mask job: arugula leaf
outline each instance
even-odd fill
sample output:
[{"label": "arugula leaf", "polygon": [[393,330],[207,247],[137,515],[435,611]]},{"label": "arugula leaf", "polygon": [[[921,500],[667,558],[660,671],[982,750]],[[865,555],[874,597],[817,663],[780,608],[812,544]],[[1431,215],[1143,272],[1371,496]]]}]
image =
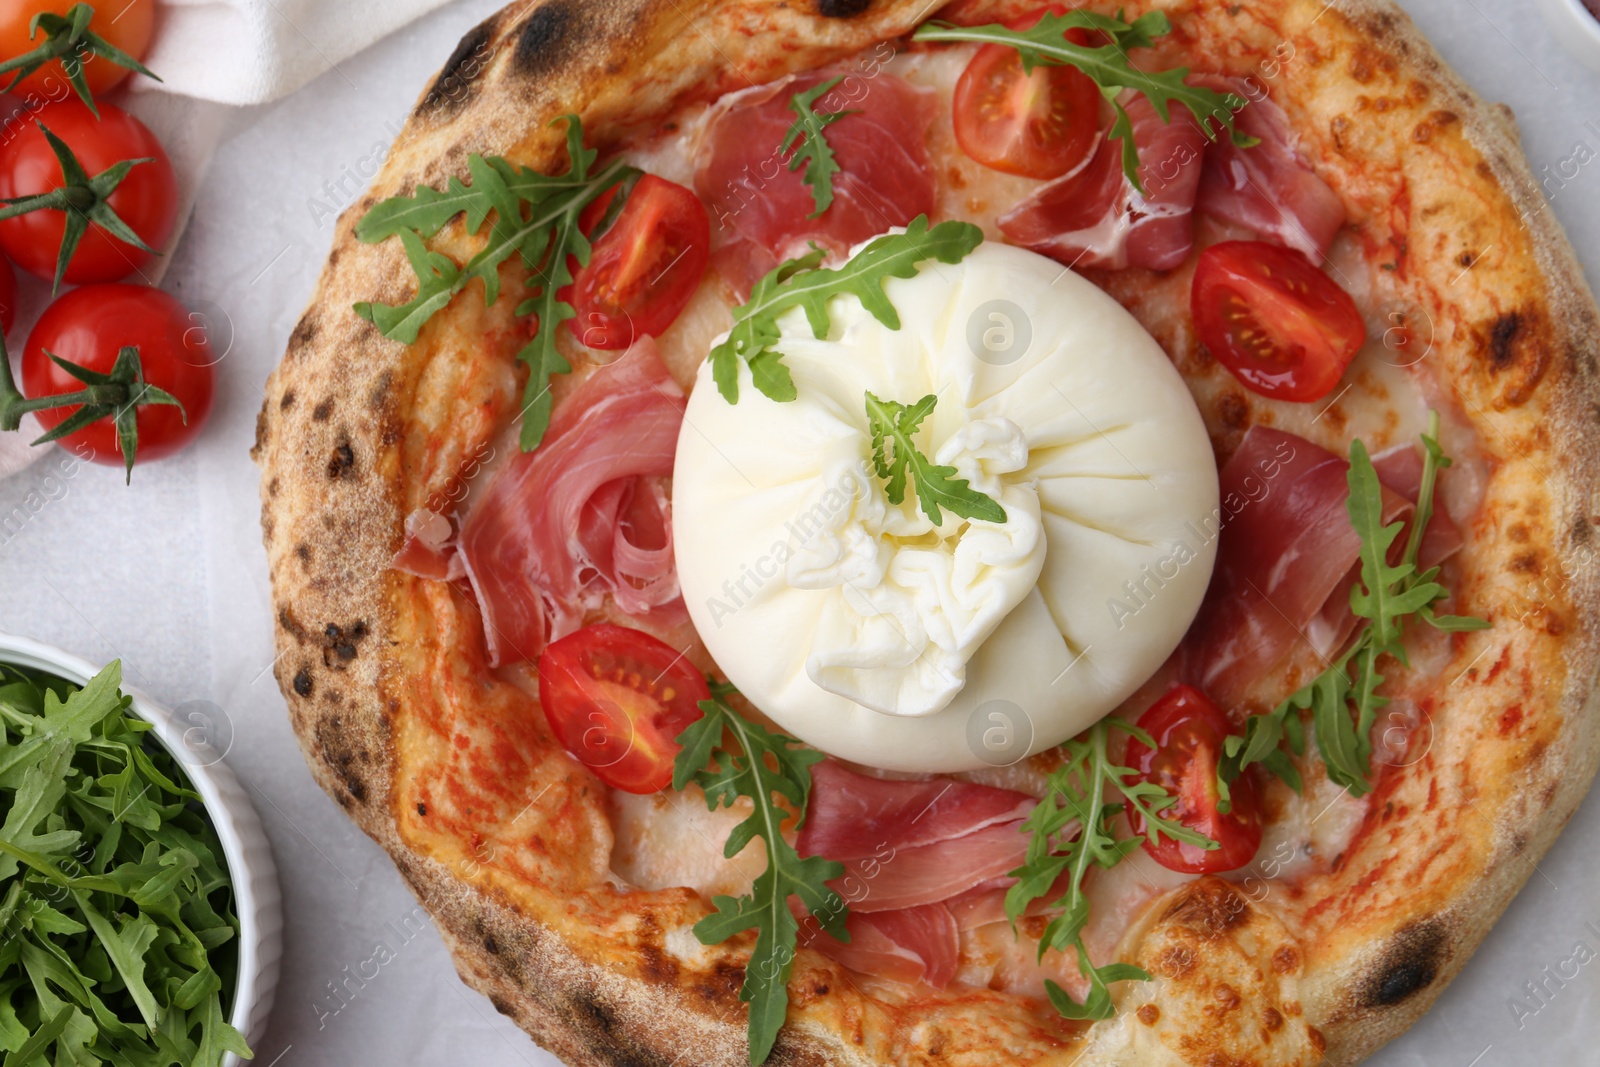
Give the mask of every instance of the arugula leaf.
[{"label": "arugula leaf", "polygon": [[1081,974],[1089,981],[1089,991],[1081,1005],[1051,979],[1045,983],[1048,996],[1060,1014],[1069,1019],[1106,1019],[1114,1014],[1108,985],[1115,981],[1151,979],[1141,968],[1117,962],[1095,967],[1081,939],[1091,913],[1083,882],[1092,864],[1107,870],[1144,843],[1143,835],[1118,838],[1115,819],[1129,806],[1144,818],[1149,837],[1157,841],[1163,836],[1211,850],[1218,844],[1160,813],[1177,802],[1158,785],[1141,780],[1134,769],[1113,764],[1107,750],[1110,731],[1116,729],[1156,748],[1147,733],[1119,718],[1111,717],[1098,722],[1078,738],[1065,742],[1066,762],[1052,774],[1045,793],[1021,827],[1030,836],[1023,866],[1008,873],[1019,880],[1006,892],[1005,911],[1014,928],[1033,901],[1047,895],[1063,874],[1069,875],[1066,890],[1050,904],[1060,910],[1048,923],[1037,948],[1040,960],[1048,950],[1074,950]]},{"label": "arugula leaf", "polygon": [[[753,928],[757,934],[739,998],[750,1003],[748,1027],[751,1065],[764,1063],[784,1022],[788,1002],[787,985],[796,950],[799,924],[788,904],[791,896],[798,897],[824,930],[840,941],[848,941],[845,903],[826,882],[844,875],[843,865],[817,856],[801,857],[782,835],[782,825],[794,812],[795,829],[804,824],[811,785],[810,769],[824,754],[741,717],[724,699],[735,691],[731,685],[712,684],[713,699],[699,703],[703,716],[676,738],[682,748],[675,761],[673,787],[680,790],[692,783],[703,789],[708,808],[733,807],[742,796],[753,801],[752,813],[730,833],[723,852],[730,860],[757,836],[764,840],[768,864],[746,897],[717,896],[713,901],[716,910],[695,924],[695,934],[703,944],[715,944]],[[735,748],[724,747],[729,736]]]},{"label": "arugula leaf", "polygon": [[936,527],[942,526],[941,505],[960,517],[1003,523],[1007,514],[999,503],[984,493],[971,487],[966,479],[956,477],[957,471],[953,466],[933,464],[917,447],[913,438],[921,424],[936,406],[936,396],[930,393],[910,407],[894,401],[885,401],[866,391],[866,408],[872,439],[872,459],[877,475],[886,480],[886,495],[892,504],[901,504],[904,499],[908,476],[914,478],[917,497],[923,511]]},{"label": "arugula leaf", "polygon": [[[533,276],[529,283],[537,291],[515,309],[518,315],[535,315],[533,337],[516,355],[531,368],[523,397],[520,445],[524,452],[537,448],[548,426],[551,409],[550,382],[554,375],[569,373],[572,366],[557,350],[558,325],[577,313],[559,294],[572,280],[568,257],[587,266],[592,246],[578,223],[582,211],[608,191],[637,177],[639,172],[618,159],[591,175],[599,151],[584,148],[582,123],[575,114],[555,120],[565,122],[569,165],[567,173],[548,177],[496,157],[468,156],[468,183],[453,175],[442,189],[421,186],[408,196],[393,197],[373,206],[354,227],[357,238],[371,244],[398,235],[418,282],[415,296],[398,306],[366,301],[353,305],[356,313],[374,323],[385,337],[408,344],[415,343],[423,326],[474,279],[482,280],[487,306],[499,299],[501,265],[515,255]],[[467,233],[476,234],[489,224],[485,245],[462,265],[424,243],[460,215]]]},{"label": "arugula leaf", "polygon": [[120,693],[120,667],[114,663],[81,688],[29,671],[0,665],[0,1045],[8,1064],[83,1063],[152,1064],[170,1062],[216,1067],[227,1050],[250,1055],[241,1035],[227,1023],[224,1005],[231,994],[237,954],[224,948],[239,937],[220,841],[170,754],[148,739],[150,724],[127,715],[128,699]]},{"label": "arugula leaf", "polygon": [[816,101],[835,87],[844,77],[839,75],[808,90],[793,94],[788,105],[798,116],[785,133],[779,147],[780,155],[792,152],[788,162],[788,169],[795,172],[803,165],[807,165],[801,182],[811,188],[815,209],[808,217],[817,219],[830,207],[833,199],[833,178],[840,170],[833,151],[824,134],[825,127],[859,111],[820,112],[814,109]]},{"label": "arugula leaf", "polygon": [[923,263],[933,260],[953,265],[972,251],[983,239],[981,229],[971,223],[949,220],[930,227],[926,215],[913,219],[903,231],[876,238],[840,268],[821,269],[824,251],[815,247],[804,256],[786,261],[756,284],[745,304],[733,310],[734,324],[728,335],[708,354],[719,393],[730,403],[738,403],[738,360],[748,362],[756,389],[776,402],[792,401],[798,393],[776,347],[782,336],[776,319],[791,308],[802,308],[815,337],[824,338],[832,324],[827,304],[835,296],[854,295],[881,324],[898,331],[901,319],[882,288],[886,279],[915,277]]},{"label": "arugula leaf", "polygon": [[[964,27],[936,21],[921,26],[913,35],[913,40],[941,42],[966,41],[1004,44],[1017,49],[1025,73],[1041,64],[1073,66],[1096,83],[1116,115],[1109,137],[1122,143],[1122,165],[1129,182],[1141,193],[1145,191],[1137,175],[1139,160],[1130,117],[1116,98],[1125,90],[1136,91],[1147,99],[1163,122],[1171,122],[1170,106],[1174,101],[1188,109],[1208,139],[1216,139],[1215,122],[1229,130],[1234,144],[1247,148],[1259,142],[1235,129],[1235,112],[1246,103],[1238,96],[1186,85],[1187,67],[1152,73],[1133,67],[1127,51],[1149,47],[1172,30],[1165,13],[1151,11],[1131,22],[1078,9],[1060,14],[1047,14],[1032,28],[1020,31],[1000,24]],[[1104,34],[1110,42],[1099,46],[1078,45],[1065,37],[1067,30],[1082,29]]]},{"label": "arugula leaf", "polygon": [[1386,657],[1405,665],[1404,624],[1414,615],[1438,629],[1451,632],[1487,629],[1489,622],[1473,617],[1435,615],[1433,606],[1451,594],[1438,580],[1439,568],[1417,573],[1418,559],[1423,533],[1433,513],[1437,473],[1451,464],[1438,441],[1439,415],[1430,411],[1428,430],[1420,437],[1424,450],[1423,474],[1411,527],[1398,563],[1389,564],[1390,553],[1404,522],[1382,523],[1382,487],[1363,442],[1355,440],[1350,447],[1347,511],[1361,542],[1359,580],[1350,593],[1351,610],[1366,622],[1350,645],[1318,675],[1267,714],[1249,717],[1244,736],[1227,739],[1217,775],[1225,799],[1228,785],[1251,764],[1259,762],[1299,792],[1302,786],[1299,774],[1280,746],[1285,740],[1297,756],[1305,752],[1300,713],[1308,711],[1328,778],[1358,797],[1370,791],[1371,729],[1388,698],[1377,692],[1385,679],[1378,667]]}]

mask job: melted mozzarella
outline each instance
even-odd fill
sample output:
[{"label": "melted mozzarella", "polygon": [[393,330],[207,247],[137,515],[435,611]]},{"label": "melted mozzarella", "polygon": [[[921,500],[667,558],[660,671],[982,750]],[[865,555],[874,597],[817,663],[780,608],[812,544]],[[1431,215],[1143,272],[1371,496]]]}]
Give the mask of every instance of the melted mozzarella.
[{"label": "melted mozzarella", "polygon": [[[1081,277],[1032,252],[987,242],[957,265],[927,264],[916,277],[884,283],[903,328],[884,327],[852,296],[832,300],[828,335],[817,339],[798,309],[780,317],[781,349],[799,398],[779,404],[758,393],[743,365],[738,404],[724,401],[703,365],[684,422],[674,472],[673,521],[678,573],[694,625],[721,668],[760,709],[804,741],[850,761],[896,771],[951,772],[1009,763],[1072,737],[1118,705],[1168,657],[1196,612],[1212,571],[1217,480],[1209,442],[1191,397],[1157,344],[1117,303]],[[893,505],[873,471],[865,395],[909,404],[933,393],[938,404],[919,432],[919,447],[1003,504],[1006,522],[963,521],[947,512],[937,528],[918,507],[914,491]]]}]

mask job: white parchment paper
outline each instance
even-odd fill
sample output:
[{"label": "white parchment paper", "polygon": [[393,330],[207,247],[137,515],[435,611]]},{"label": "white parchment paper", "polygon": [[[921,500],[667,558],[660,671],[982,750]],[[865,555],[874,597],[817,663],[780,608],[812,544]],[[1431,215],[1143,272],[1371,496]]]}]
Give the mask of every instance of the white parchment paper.
[{"label": "white parchment paper", "polygon": [[[548,1065],[556,1062],[458,981],[435,931],[387,860],[311,782],[274,683],[267,574],[260,539],[256,471],[248,457],[263,382],[281,354],[328,249],[334,215],[356,196],[424,83],[465,31],[499,5],[496,0],[458,0],[345,61],[284,101],[247,111],[207,112],[221,139],[164,285],[213,321],[212,342],[223,351],[216,409],[197,447],[172,460],[135,469],[133,490],[123,488],[121,470],[72,464],[57,450],[0,485],[0,599],[0,627],[60,645],[94,660],[124,659],[126,677],[173,706],[200,699],[221,707],[233,732],[229,761],[250,789],[273,841],[284,884],[287,918],[285,969],[272,1028],[255,1046],[261,1067],[367,1064]],[[1384,1067],[1600,1064],[1600,801],[1589,799],[1467,968],[1422,1022],[1371,1061]],[[1562,50],[1536,10],[1507,0],[1411,0],[1406,4],[1446,57],[1487,97],[1513,106],[1536,173],[1553,175],[1551,207],[1567,226],[1594,283],[1600,276],[1600,162],[1573,163],[1600,154],[1600,77]]]}]

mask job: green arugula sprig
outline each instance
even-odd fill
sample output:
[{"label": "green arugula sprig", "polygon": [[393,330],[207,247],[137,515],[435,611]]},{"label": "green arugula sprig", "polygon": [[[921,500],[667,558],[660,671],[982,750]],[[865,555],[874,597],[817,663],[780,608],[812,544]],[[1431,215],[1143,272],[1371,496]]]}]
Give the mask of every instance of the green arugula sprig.
[{"label": "green arugula sprig", "polygon": [[59,60],[69,82],[83,103],[99,118],[99,113],[86,79],[84,68],[87,63],[98,57],[158,81],[162,80],[131,55],[122,51],[91,30],[94,9],[86,3],[75,3],[64,15],[43,11],[35,14],[29,25],[29,40],[34,39],[42,29],[46,35],[45,40],[31,50],[0,63],[0,74],[16,73],[2,91],[10,92],[24,79],[51,61]]},{"label": "green arugula sprig", "polygon": [[717,944],[752,928],[758,932],[746,972],[739,998],[750,1003],[748,1026],[751,1064],[765,1062],[785,1018],[788,1001],[787,985],[796,952],[799,924],[788,904],[791,896],[798,897],[826,931],[840,941],[848,941],[845,902],[826,882],[844,875],[843,865],[817,856],[801,857],[783,836],[782,827],[793,809],[796,829],[804,823],[811,786],[811,766],[824,758],[822,753],[741,717],[725,700],[736,691],[730,684],[712,684],[713,699],[699,703],[703,716],[676,738],[682,749],[675,760],[673,787],[680,791],[693,782],[703,790],[708,808],[733,807],[741,796],[753,802],[751,814],[731,831],[723,852],[730,860],[757,836],[763,839],[767,854],[767,869],[754,880],[750,896],[714,898],[715,911],[695,924],[695,934],[704,945]]},{"label": "green arugula sprig", "polygon": [[936,528],[942,526],[941,506],[961,517],[999,523],[1006,522],[1006,514],[1002,506],[990,496],[970,486],[967,480],[956,476],[956,467],[933,464],[917,446],[914,438],[921,424],[935,408],[936,394],[929,394],[910,407],[895,401],[884,401],[868,390],[865,394],[874,468],[878,476],[886,481],[885,492],[890,503],[898,505],[904,502],[908,479],[913,479],[920,507]]},{"label": "green arugula sprig", "polygon": [[[578,224],[582,211],[610,189],[637,179],[639,172],[618,159],[591,175],[598,151],[584,148],[581,120],[574,114],[556,120],[565,122],[570,167],[565,174],[546,176],[495,157],[469,156],[469,183],[452,176],[442,190],[423,186],[410,195],[391,198],[373,206],[355,227],[356,237],[371,244],[398,235],[418,280],[416,296],[398,306],[362,301],[353,310],[376,325],[386,337],[408,344],[415,342],[423,325],[476,278],[484,283],[486,304],[494,304],[500,291],[499,267],[515,254],[535,277],[536,292],[517,307],[516,314],[536,316],[537,331],[516,357],[531,368],[523,399],[520,447],[532,452],[543,439],[553,405],[549,384],[554,375],[570,373],[571,366],[557,348],[557,327],[577,313],[559,294],[573,280],[567,257],[588,265],[592,245]],[[457,216],[464,216],[465,231],[476,234],[493,217],[484,247],[461,266],[447,255],[429,250],[424,242]],[[620,210],[620,194],[611,207]]]},{"label": "green arugula sprig", "polygon": [[798,116],[786,131],[779,147],[780,155],[792,152],[787,164],[790,171],[797,171],[802,165],[807,166],[801,181],[812,191],[815,209],[808,217],[817,219],[830,207],[833,199],[833,178],[840,170],[832,148],[824,134],[825,128],[845,117],[859,112],[853,110],[822,112],[815,110],[817,100],[835,87],[843,79],[841,74],[810,89],[793,94],[788,105]]},{"label": "green arugula sprig", "polygon": [[177,406],[185,422],[187,414],[181,402],[171,394],[145,381],[138,346],[122,347],[110,373],[99,373],[64,359],[46,350],[44,354],[64,371],[85,384],[83,389],[68,393],[51,394],[29,399],[20,394],[12,374],[3,338],[0,338],[0,431],[17,431],[25,413],[77,405],[79,409],[30,444],[37,445],[60,439],[102,419],[111,418],[117,432],[118,445],[125,462],[125,482],[130,482],[138,445],[138,408],[152,404]]},{"label": "green arugula sprig", "polygon": [[1226,804],[1227,788],[1250,764],[1259,762],[1298,791],[1302,785],[1298,771],[1280,746],[1284,741],[1297,756],[1305,754],[1304,730],[1298,713],[1309,710],[1316,739],[1329,779],[1357,797],[1370,791],[1371,730],[1378,714],[1390,700],[1377,691],[1385,679],[1379,667],[1386,656],[1405,666],[1408,662],[1402,638],[1405,624],[1413,615],[1439,630],[1450,632],[1481,630],[1491,624],[1470,616],[1436,615],[1433,606],[1450,595],[1438,580],[1439,566],[1418,572],[1418,558],[1423,534],[1433,513],[1437,473],[1451,464],[1438,441],[1439,415],[1431,411],[1427,430],[1421,437],[1425,459],[1418,497],[1399,564],[1389,564],[1390,552],[1405,522],[1382,524],[1382,486],[1362,441],[1350,445],[1347,511],[1361,542],[1359,579],[1349,595],[1353,613],[1366,622],[1350,646],[1310,682],[1269,712],[1247,719],[1245,735],[1228,738],[1217,776]]},{"label": "green arugula sprig", "polygon": [[1114,1013],[1108,985],[1115,981],[1151,979],[1144,969],[1118,961],[1095,967],[1081,939],[1091,912],[1083,884],[1091,865],[1108,870],[1144,843],[1145,835],[1117,837],[1116,819],[1126,808],[1142,816],[1149,838],[1157,842],[1164,837],[1212,850],[1220,846],[1201,834],[1161,815],[1177,801],[1158,785],[1141,779],[1134,769],[1112,763],[1107,748],[1113,728],[1154,749],[1158,747],[1146,731],[1117,717],[1108,717],[1064,745],[1068,760],[1052,774],[1045,793],[1021,828],[1030,835],[1024,865],[1008,873],[1019,880],[1006,892],[1005,911],[1014,927],[1034,900],[1045,897],[1063,874],[1068,874],[1068,887],[1050,906],[1062,909],[1049,922],[1037,948],[1040,960],[1049,949],[1075,952],[1080,972],[1089,982],[1089,992],[1081,1005],[1053,980],[1045,980],[1047,995],[1060,1014],[1074,1020],[1111,1018]]},{"label": "green arugula sprig", "polygon": [[[1234,124],[1234,114],[1245,102],[1237,96],[1185,84],[1188,67],[1150,73],[1133,67],[1127,53],[1132,49],[1149,47],[1172,30],[1166,14],[1154,10],[1130,22],[1082,10],[1057,14],[1047,14],[1034,26],[1023,31],[998,24],[964,27],[936,21],[921,26],[912,36],[917,41],[945,42],[964,41],[1007,45],[1017,50],[1025,73],[1042,64],[1073,66],[1096,83],[1116,114],[1109,138],[1122,141],[1122,167],[1130,183],[1143,194],[1144,189],[1138,177],[1139,160],[1130,117],[1116,98],[1125,90],[1137,91],[1149,101],[1163,122],[1170,122],[1169,106],[1175,101],[1188,109],[1208,139],[1218,136],[1213,121],[1230,131],[1234,145],[1252,147],[1258,139],[1239,133]],[[1065,38],[1067,30],[1083,29],[1104,34],[1110,42],[1096,46],[1079,45]]]},{"label": "green arugula sprig", "polygon": [[959,262],[983,240],[981,229],[970,223],[952,220],[930,227],[926,216],[917,216],[903,231],[876,238],[840,268],[821,269],[824,251],[815,247],[807,255],[786,261],[756,284],[745,304],[733,310],[734,324],[728,336],[711,350],[709,357],[718,391],[730,404],[739,400],[738,367],[740,359],[749,365],[753,383],[762,394],[777,402],[794,401],[798,392],[776,346],[782,337],[776,319],[789,308],[802,307],[815,337],[824,338],[831,326],[827,302],[835,296],[854,295],[881,324],[898,331],[901,319],[882,288],[888,278],[913,278],[923,263],[933,260],[948,264]]},{"label": "green arugula sprig", "polygon": [[145,739],[151,725],[127,714],[129,700],[120,693],[120,666],[115,662],[82,687],[0,665],[0,1049],[8,1065],[107,1063],[124,1064],[181,1063],[217,1067],[227,1052],[252,1055],[242,1037],[225,1019],[224,1004],[236,981],[238,924],[220,841],[170,754]]},{"label": "green arugula sprig", "polygon": [[93,177],[89,177],[67,144],[41,123],[36,123],[61,166],[63,185],[43,194],[1,199],[0,221],[41,210],[54,210],[64,213],[65,223],[58,255],[52,293],[58,292],[70,260],[91,223],[98,224],[111,235],[143,251],[158,254],[111,207],[109,199],[134,166],[154,162],[150,157],[123,160]]}]

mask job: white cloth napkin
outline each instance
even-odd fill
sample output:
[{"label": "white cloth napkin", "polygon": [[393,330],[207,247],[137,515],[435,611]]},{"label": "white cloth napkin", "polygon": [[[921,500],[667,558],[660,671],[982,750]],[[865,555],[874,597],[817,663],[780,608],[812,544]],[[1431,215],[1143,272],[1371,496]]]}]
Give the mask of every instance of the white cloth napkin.
[{"label": "white cloth napkin", "polygon": [[[146,65],[163,77],[165,91],[233,105],[264,103],[288,94],[403,25],[446,2],[442,0],[165,0]],[[147,82],[139,88],[150,89],[155,84]]]}]

